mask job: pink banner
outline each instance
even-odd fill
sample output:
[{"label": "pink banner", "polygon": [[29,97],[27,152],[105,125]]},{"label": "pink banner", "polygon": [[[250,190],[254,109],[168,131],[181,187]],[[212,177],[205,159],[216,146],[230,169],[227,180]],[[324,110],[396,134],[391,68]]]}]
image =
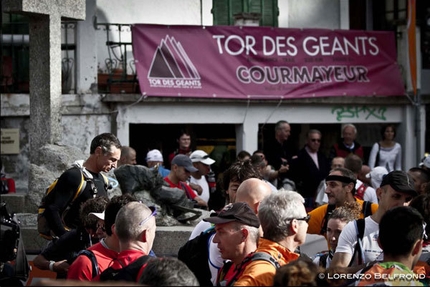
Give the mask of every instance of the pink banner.
[{"label": "pink banner", "polygon": [[210,26],[172,26],[137,24],[132,26],[133,50],[141,92],[149,96],[262,99],[299,98],[342,96],[397,96],[404,95],[404,84],[396,61],[395,38],[393,32],[341,30],[272,28],[268,27]]}]

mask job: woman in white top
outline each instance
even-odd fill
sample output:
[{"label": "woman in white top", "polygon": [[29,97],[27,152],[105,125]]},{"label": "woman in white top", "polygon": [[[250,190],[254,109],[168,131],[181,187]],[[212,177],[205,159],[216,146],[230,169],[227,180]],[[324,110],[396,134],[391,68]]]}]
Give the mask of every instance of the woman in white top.
[{"label": "woman in white top", "polygon": [[382,140],[374,144],[371,150],[368,162],[369,167],[372,169],[376,166],[382,166],[386,168],[390,172],[394,170],[402,170],[402,156],[401,145],[394,141],[396,134],[395,125],[389,124],[382,127],[381,132]]}]

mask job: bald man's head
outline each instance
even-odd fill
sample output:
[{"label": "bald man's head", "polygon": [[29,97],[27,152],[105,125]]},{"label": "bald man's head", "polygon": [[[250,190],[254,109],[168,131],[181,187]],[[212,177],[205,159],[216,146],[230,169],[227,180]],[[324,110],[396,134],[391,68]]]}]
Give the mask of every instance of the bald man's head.
[{"label": "bald man's head", "polygon": [[272,193],[270,186],[264,181],[257,178],[251,178],[242,182],[239,186],[237,190],[235,202],[243,202],[247,203],[256,214],[258,214],[258,206],[261,201]]}]

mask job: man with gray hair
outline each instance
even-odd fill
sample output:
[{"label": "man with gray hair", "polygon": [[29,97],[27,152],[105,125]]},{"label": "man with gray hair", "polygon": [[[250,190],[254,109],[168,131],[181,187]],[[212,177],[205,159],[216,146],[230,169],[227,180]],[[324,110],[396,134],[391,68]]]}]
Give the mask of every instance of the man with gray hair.
[{"label": "man with gray hair", "polygon": [[222,258],[229,261],[225,262],[220,272],[216,281],[217,285],[226,286],[232,286],[234,282],[240,275],[246,265],[251,259],[257,247],[259,236],[259,229],[260,223],[257,216],[247,203],[239,202],[226,205],[216,216],[212,216],[202,220],[215,224],[215,228],[216,232],[213,241],[217,246]]},{"label": "man with gray hair", "polygon": [[342,138],[336,143],[332,147],[329,154],[329,161],[336,157],[341,157],[345,158],[347,156],[352,153],[358,155],[362,159],[364,159],[364,151],[362,146],[356,141],[357,131],[356,127],[352,124],[345,124],[342,129]]},{"label": "man with gray hair", "polygon": [[[110,276],[112,272],[108,269],[119,270],[133,263],[149,253],[152,248],[155,236],[156,226],[155,217],[157,213],[155,207],[148,207],[144,204],[139,202],[131,202],[119,209],[115,222],[114,232],[118,238],[120,251],[117,258],[114,260],[112,266],[93,279],[93,281],[97,281],[112,280]],[[137,281],[143,271],[145,264],[141,264],[143,265],[137,274],[136,278],[133,278],[136,283]]]},{"label": "man with gray hair", "polygon": [[[307,223],[310,217],[306,212],[304,204],[304,199],[299,193],[292,191],[288,191],[281,189],[278,193],[273,193],[261,202],[258,215],[264,235],[260,239],[256,252],[265,252],[276,258],[277,262],[280,266],[284,265],[291,261],[296,260],[300,255],[294,251],[305,242],[306,238]],[[273,277],[276,272],[276,268],[272,263],[262,260],[255,260],[246,266],[242,275],[238,279],[234,286],[271,286],[273,283]]]},{"label": "man with gray hair", "polygon": [[[250,177],[241,182],[238,182],[238,176],[232,177],[229,186],[235,186],[234,189],[236,189],[234,203],[242,202],[247,204],[258,217],[258,208],[262,200],[272,193],[270,186],[265,182],[258,178]],[[223,265],[223,259],[216,243],[212,242],[215,234],[209,238],[208,251],[209,253],[208,264],[211,275],[211,282],[215,285],[218,272]],[[193,231],[189,240],[193,239],[202,232],[212,227],[207,221],[200,221]],[[252,170],[248,170],[248,172],[241,175],[243,176],[250,176],[253,174]],[[260,226],[260,235],[262,235],[262,231]],[[246,165],[241,167],[247,169]],[[239,175],[240,168],[237,171]]]}]

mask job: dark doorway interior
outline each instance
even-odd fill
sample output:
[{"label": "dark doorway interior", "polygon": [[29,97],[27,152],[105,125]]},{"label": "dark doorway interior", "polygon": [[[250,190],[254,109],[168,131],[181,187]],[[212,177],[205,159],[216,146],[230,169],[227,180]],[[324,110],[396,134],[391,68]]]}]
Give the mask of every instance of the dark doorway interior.
[{"label": "dark doorway interior", "polygon": [[158,149],[163,153],[165,167],[170,169],[170,163],[167,162],[169,154],[173,152],[177,149],[178,145],[176,140],[178,132],[182,129],[187,129],[191,134],[191,146],[193,150],[198,149],[204,150],[218,162],[214,164],[213,169],[221,169],[227,164],[222,161],[228,161],[230,154],[235,156],[236,137],[235,132],[235,125],[231,124],[129,124],[129,140],[130,146],[136,150],[137,154],[137,163],[140,165],[146,165],[146,155],[149,150],[154,149]]}]

